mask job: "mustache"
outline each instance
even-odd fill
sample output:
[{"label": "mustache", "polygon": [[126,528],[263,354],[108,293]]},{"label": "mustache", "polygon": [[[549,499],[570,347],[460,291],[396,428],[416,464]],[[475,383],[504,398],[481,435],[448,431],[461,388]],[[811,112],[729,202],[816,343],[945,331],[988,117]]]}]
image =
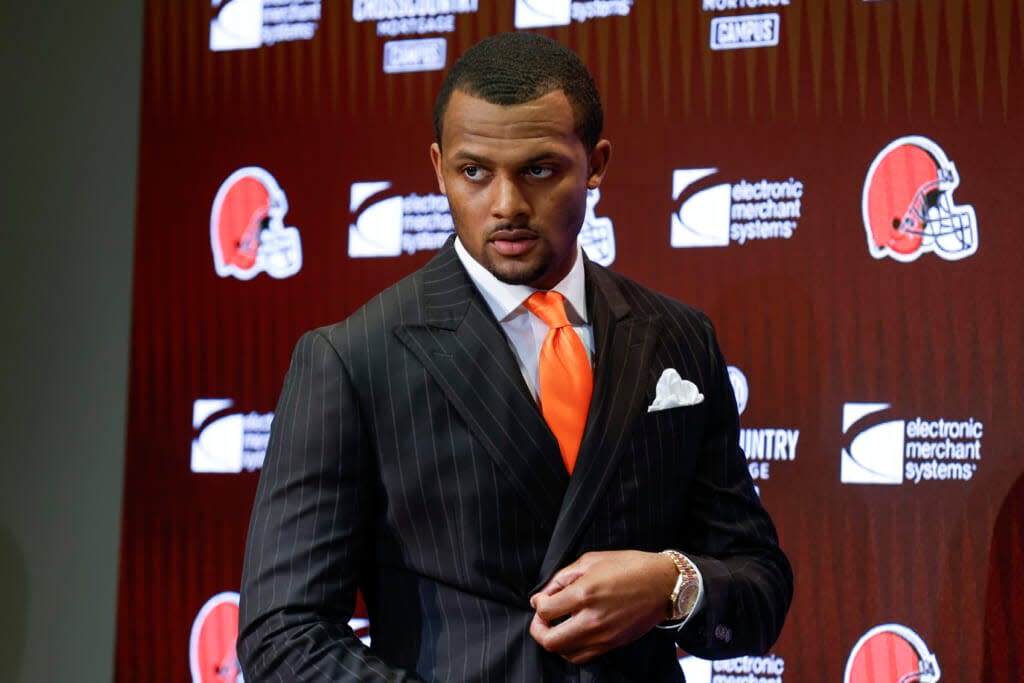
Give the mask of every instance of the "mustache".
[{"label": "mustache", "polygon": [[528,224],[520,224],[502,223],[491,228],[487,235],[487,240],[509,240],[539,238],[541,233],[536,227]]}]

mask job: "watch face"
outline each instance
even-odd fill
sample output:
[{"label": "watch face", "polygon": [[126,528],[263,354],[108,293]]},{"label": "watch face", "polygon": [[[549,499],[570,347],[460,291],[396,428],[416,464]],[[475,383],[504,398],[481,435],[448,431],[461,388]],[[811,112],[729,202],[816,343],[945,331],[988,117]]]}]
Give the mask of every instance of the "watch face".
[{"label": "watch face", "polygon": [[676,603],[676,612],[681,618],[689,615],[695,605],[698,591],[698,587],[695,581],[689,580],[681,587]]}]

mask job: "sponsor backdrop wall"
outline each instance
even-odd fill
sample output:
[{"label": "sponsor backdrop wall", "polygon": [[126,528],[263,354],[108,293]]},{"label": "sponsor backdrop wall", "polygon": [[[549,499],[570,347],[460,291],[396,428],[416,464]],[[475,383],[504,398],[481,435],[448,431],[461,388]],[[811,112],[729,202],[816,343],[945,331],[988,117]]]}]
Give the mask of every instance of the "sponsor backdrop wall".
[{"label": "sponsor backdrop wall", "polygon": [[794,605],[782,637],[769,655],[713,664],[680,655],[690,681],[829,681],[982,680],[986,644],[1013,626],[985,611],[992,531],[1009,489],[1021,474],[1021,217],[1018,209],[1024,152],[1024,3],[1019,0],[552,0],[149,0],[146,14],[130,392],[116,668],[118,680],[208,680],[238,674],[233,644],[244,537],[275,403],[294,343],[304,330],[343,319],[378,291],[429,259],[453,227],[428,161],[432,102],[445,69],[465,48],[486,35],[516,28],[541,32],[569,44],[589,63],[604,98],[614,161],[605,184],[591,195],[581,238],[591,258],[708,312],[718,325],[741,413],[742,443],[764,503],[772,511],[797,574]]}]

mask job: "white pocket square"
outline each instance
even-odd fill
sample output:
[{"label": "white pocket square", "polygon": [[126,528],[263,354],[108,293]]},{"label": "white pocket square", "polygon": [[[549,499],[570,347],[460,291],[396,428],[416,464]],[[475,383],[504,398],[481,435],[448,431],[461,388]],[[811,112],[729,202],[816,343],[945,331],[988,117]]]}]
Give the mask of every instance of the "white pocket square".
[{"label": "white pocket square", "polygon": [[693,382],[682,379],[676,370],[672,368],[664,370],[656,385],[656,397],[648,408],[648,412],[654,412],[672,408],[699,404],[704,400],[704,396]]}]

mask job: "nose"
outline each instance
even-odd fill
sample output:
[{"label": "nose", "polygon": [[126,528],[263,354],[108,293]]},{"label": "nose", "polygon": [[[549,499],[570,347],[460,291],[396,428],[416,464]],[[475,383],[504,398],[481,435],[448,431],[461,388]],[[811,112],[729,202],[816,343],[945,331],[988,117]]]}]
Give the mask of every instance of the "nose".
[{"label": "nose", "polygon": [[511,178],[503,175],[498,175],[491,184],[491,209],[493,217],[502,221],[517,222],[529,216],[529,204],[527,200],[515,178]]}]

